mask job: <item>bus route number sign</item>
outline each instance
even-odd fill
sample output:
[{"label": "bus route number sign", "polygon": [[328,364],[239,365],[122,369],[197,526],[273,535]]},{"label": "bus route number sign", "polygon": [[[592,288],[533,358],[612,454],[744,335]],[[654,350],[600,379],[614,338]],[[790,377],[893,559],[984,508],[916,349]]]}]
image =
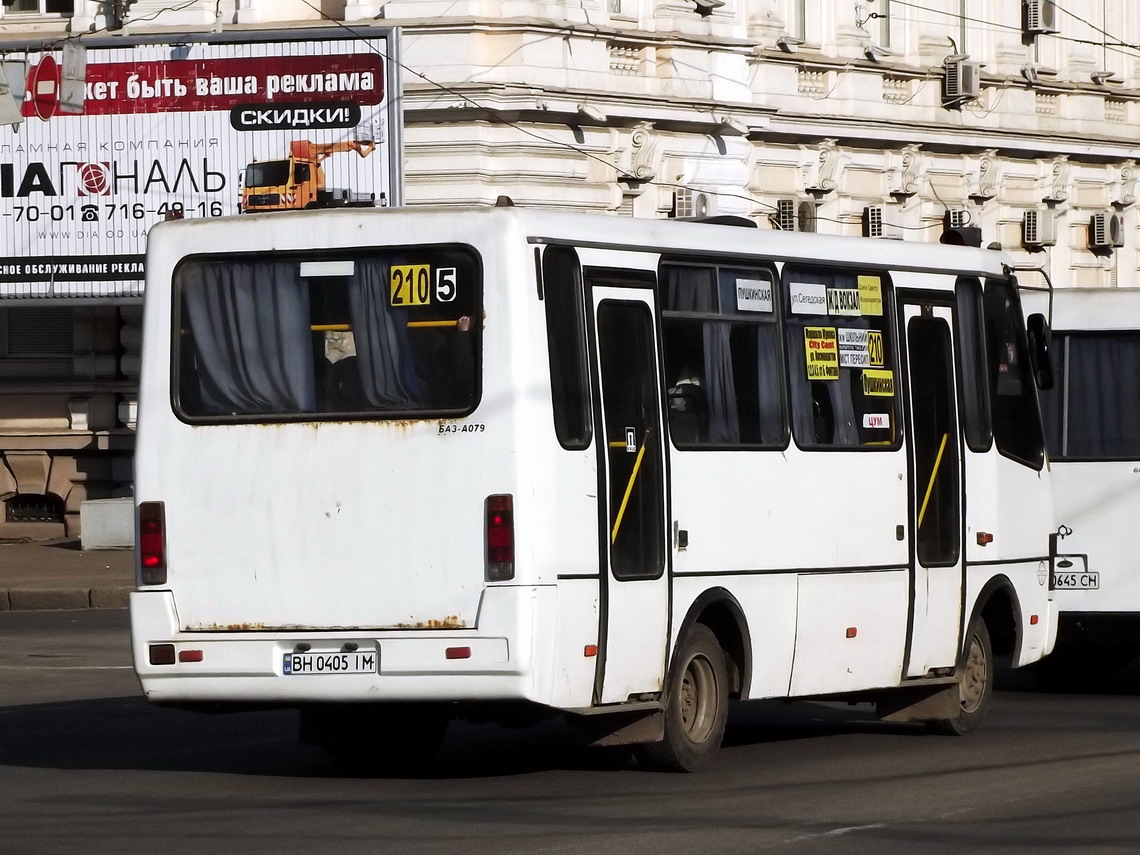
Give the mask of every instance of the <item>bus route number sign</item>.
[{"label": "bus route number sign", "polygon": [[431,295],[431,276],[430,265],[393,265],[390,269],[390,304],[394,307],[417,306],[429,305]]}]

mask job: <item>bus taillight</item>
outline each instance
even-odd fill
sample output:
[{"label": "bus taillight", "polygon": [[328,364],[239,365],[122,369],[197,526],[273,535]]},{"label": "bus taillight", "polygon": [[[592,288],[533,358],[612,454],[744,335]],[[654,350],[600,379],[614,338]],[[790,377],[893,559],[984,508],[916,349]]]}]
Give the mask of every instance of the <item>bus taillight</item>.
[{"label": "bus taillight", "polygon": [[513,517],[513,497],[508,494],[488,496],[485,503],[486,570],[485,575],[487,581],[506,581],[514,578],[514,540]]},{"label": "bus taillight", "polygon": [[140,585],[157,585],[166,584],[167,574],[165,550],[165,533],[164,506],[162,502],[143,502],[138,506]]}]

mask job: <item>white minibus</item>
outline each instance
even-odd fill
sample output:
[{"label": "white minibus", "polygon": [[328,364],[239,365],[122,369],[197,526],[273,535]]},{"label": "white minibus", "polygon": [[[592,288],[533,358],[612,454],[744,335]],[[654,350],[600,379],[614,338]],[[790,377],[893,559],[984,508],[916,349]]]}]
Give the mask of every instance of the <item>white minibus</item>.
[{"label": "white minibus", "polygon": [[631,744],[650,767],[695,770],[709,763],[722,741],[729,700],[811,697],[874,701],[880,717],[962,734],[978,726],[990,700],[997,656],[1021,667],[1049,653],[1057,630],[1050,580],[1054,515],[1033,364],[1016,283],[997,251],[778,232],[725,223],[648,220],[502,207],[483,209],[352,209],[290,212],[161,223],[150,234],[136,471],[139,589],[131,597],[134,661],[146,696],[155,703],[216,709],[268,705],[300,709],[302,738],[339,756],[398,767],[430,757],[450,719],[564,714],[597,744]]},{"label": "white minibus", "polygon": [[[1052,469],[1058,522],[1063,526],[1054,584],[1059,617],[1056,655],[1044,672],[1059,678],[1104,676],[1140,654],[1140,559],[1126,535],[1140,520],[1140,289],[1096,288],[1056,288],[1051,291],[1053,388],[1042,392],[1042,405]],[[1039,305],[1043,295],[1027,294],[1027,301]]]}]

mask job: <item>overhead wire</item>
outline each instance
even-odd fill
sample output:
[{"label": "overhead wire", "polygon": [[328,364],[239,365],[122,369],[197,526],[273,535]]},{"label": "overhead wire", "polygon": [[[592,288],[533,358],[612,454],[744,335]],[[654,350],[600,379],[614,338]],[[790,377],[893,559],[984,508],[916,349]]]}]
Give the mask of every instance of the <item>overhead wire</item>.
[{"label": "overhead wire", "polygon": [[[694,189],[689,185],[655,179],[643,180],[624,171],[611,160],[597,155],[571,143],[545,135],[498,115],[495,109],[482,104],[458,90],[436,81],[419,71],[392,57],[384,56],[385,61],[393,63],[431,85],[490,115],[493,120],[542,142],[567,148],[616,172],[618,180],[659,187],[689,190]],[[766,209],[771,220],[779,208],[743,193],[719,190],[702,191],[720,197],[735,198]],[[954,18],[980,23],[976,19],[902,0],[893,0],[894,4],[947,15]],[[352,27],[330,16],[307,0],[301,1],[321,17],[361,39],[361,34]],[[892,224],[892,228],[922,231],[939,226],[939,221],[917,226]],[[995,22],[981,21],[984,25],[1021,32],[1021,28]],[[995,110],[1004,95],[1004,89],[994,105],[980,115],[987,116]],[[817,216],[817,220],[844,225],[846,221]],[[1058,36],[1065,40],[1086,44],[1100,45],[1091,41]],[[838,80],[821,98],[828,98],[838,86]],[[840,80],[852,68],[849,62],[840,72]],[[929,81],[925,81],[905,103],[913,99]],[[573,34],[575,27],[564,27],[564,35]],[[1139,47],[1121,42],[1120,46],[1139,49]],[[587,19],[587,23],[597,32],[597,27]],[[1084,23],[1088,23],[1073,14],[1073,16]]]},{"label": "overhead wire", "polygon": [[[644,180],[628,173],[608,159],[597,155],[571,143],[542,134],[518,123],[497,115],[494,109],[478,102],[460,91],[436,81],[419,71],[398,60],[384,56],[385,61],[392,62],[427,83],[490,115],[494,121],[506,125],[523,134],[547,143],[564,147],[615,170],[618,180],[667,188],[692,190],[692,186],[656,179]],[[746,194],[735,192],[717,190],[705,191],[717,196],[739,199],[770,210],[766,213],[776,213],[776,207]],[[361,34],[352,27],[329,16],[307,0],[301,1],[325,18],[358,38],[362,38]]]}]

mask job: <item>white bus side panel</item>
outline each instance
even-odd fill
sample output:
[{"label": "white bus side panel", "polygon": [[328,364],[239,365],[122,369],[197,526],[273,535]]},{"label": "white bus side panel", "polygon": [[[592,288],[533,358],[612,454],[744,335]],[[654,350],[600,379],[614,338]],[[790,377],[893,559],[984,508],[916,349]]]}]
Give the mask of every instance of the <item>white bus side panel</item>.
[{"label": "white bus side panel", "polygon": [[591,706],[598,657],[588,651],[598,645],[599,597],[597,579],[561,580],[558,584],[558,608],[553,638],[556,643],[551,656],[550,679],[550,705],[560,708],[583,708]]},{"label": "white bus side panel", "polygon": [[796,639],[796,617],[797,579],[795,574],[758,574],[720,577],[675,577],[672,632],[672,647],[675,648],[680,627],[692,603],[710,587],[725,588],[736,600],[748,618],[748,630],[751,640],[752,671],[749,691],[743,700],[788,696]]},{"label": "white bus side panel", "polygon": [[897,686],[901,680],[907,624],[909,578],[906,570],[869,573],[856,572],[804,575],[799,576],[799,600],[795,656],[790,693],[794,696],[851,691],[869,688]]},{"label": "white bus side panel", "polygon": [[857,567],[907,566],[907,542],[896,540],[895,529],[907,520],[906,452],[836,451],[803,452],[793,446],[784,451],[672,451],[672,510],[678,526],[688,532],[689,548],[674,555],[675,572],[772,569],[779,570]]},{"label": "white bus side panel", "polygon": [[[673,516],[679,529],[688,532],[688,547],[674,552],[675,590],[674,635],[691,599],[713,585],[730,589],[748,615],[754,653],[752,697],[798,695],[898,685],[901,675],[909,608],[908,543],[896,539],[896,527],[907,522],[906,451],[804,452],[793,446],[785,451],[671,451]],[[710,501],[709,496],[737,496],[734,501]],[[794,675],[789,667],[791,650],[796,649]],[[719,577],[716,572],[751,574]],[[684,573],[706,573],[688,580]],[[851,567],[844,573],[820,572]]]},{"label": "white bus side panel", "polygon": [[[991,578],[1003,576],[1012,582],[1020,608],[1017,627],[1021,637],[1021,655],[1014,667],[1031,663],[1051,652],[1056,633],[1056,606],[1048,585],[1048,543],[1040,533],[1055,530],[1055,515],[1052,503],[1051,476],[1047,468],[1039,471],[1001,455],[995,446],[983,454],[967,453],[966,538],[967,579],[964,622],[974,615],[978,595]],[[981,535],[993,535],[989,543],[978,542]],[[1030,620],[1036,614],[1037,622]]]},{"label": "white bus side panel", "polygon": [[[1074,557],[1074,566],[1057,572],[1078,574],[1077,583],[1087,586],[1080,589],[1058,588],[1054,593],[1059,609],[1064,612],[1140,612],[1140,553],[1137,549],[1135,537],[1140,518],[1140,475],[1135,461],[1097,461],[1067,463],[1062,461],[1052,464],[1059,520],[1071,529],[1073,533],[1059,543],[1058,552],[1072,556],[1087,556],[1087,568]],[[1079,578],[1085,570],[1096,574],[1097,588],[1086,587],[1092,584],[1088,578]]]}]

